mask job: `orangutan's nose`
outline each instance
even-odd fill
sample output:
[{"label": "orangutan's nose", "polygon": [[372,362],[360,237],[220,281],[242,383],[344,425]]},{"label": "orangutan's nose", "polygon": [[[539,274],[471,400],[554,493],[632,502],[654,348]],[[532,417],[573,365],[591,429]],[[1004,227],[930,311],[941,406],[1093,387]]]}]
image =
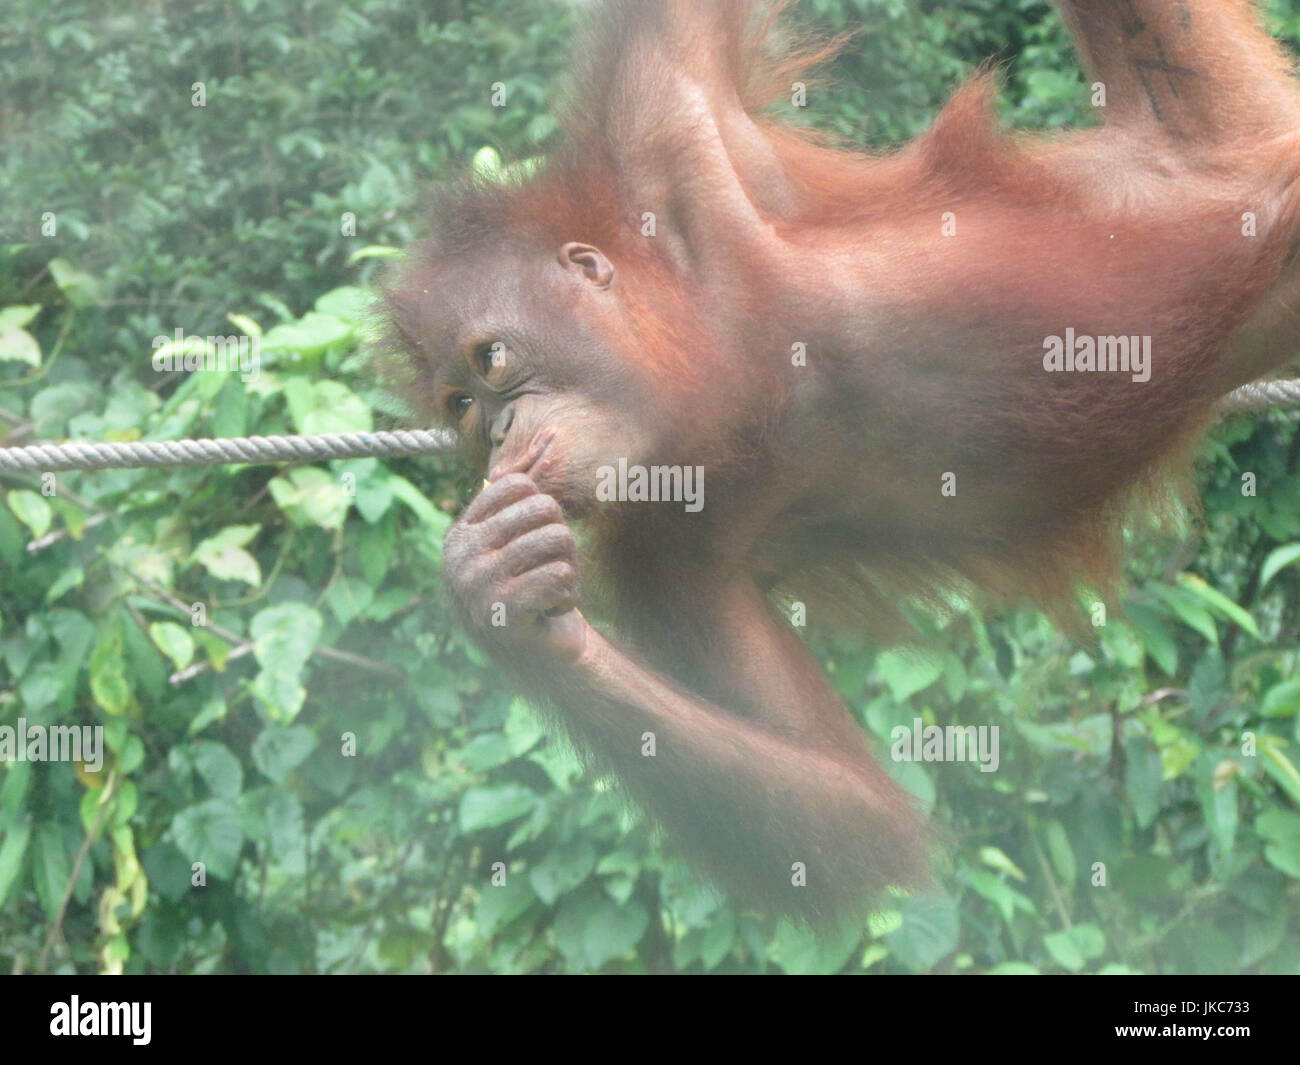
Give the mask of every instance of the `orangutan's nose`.
[{"label": "orangutan's nose", "polygon": [[516,407],[514,403],[510,403],[499,412],[492,422],[490,429],[490,438],[493,448],[498,448],[503,445],[514,420]]}]

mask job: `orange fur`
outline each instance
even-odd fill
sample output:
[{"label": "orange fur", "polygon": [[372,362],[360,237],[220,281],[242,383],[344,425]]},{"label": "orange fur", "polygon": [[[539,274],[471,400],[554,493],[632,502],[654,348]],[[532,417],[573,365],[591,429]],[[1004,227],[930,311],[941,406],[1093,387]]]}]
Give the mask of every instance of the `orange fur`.
[{"label": "orange fur", "polygon": [[[994,77],[981,72],[960,88],[921,138],[890,154],[843,151],[762,111],[823,52],[779,47],[770,9],[746,0],[608,0],[598,8],[560,118],[567,137],[536,176],[515,187],[454,189],[389,298],[396,332],[424,381],[442,375],[472,460],[530,474],[470,504],[485,514],[505,490],[536,493],[591,522],[596,578],[611,590],[620,643],[608,640],[576,611],[575,560],[537,546],[571,543],[567,529],[512,526],[508,510],[453,527],[449,590],[468,616],[483,596],[530,588],[525,628],[476,633],[533,694],[555,706],[598,764],[615,770],[698,863],[739,895],[820,920],[851,914],[884,885],[922,879],[926,833],[904,794],[868,755],[857,727],[806,649],[765,598],[772,590],[820,588],[863,608],[871,628],[894,632],[900,601],[973,586],[1003,600],[1026,596],[1066,618],[1080,582],[1104,589],[1114,576],[1124,515],[1135,500],[1159,502],[1182,477],[1219,395],[1287,359],[1300,335],[1298,100],[1285,61],[1243,0],[1064,0],[1061,5],[1108,100],[1100,128],[1052,137],[1009,135],[993,119]],[[596,499],[596,471],[626,457],[707,470],[708,505],[695,515],[678,507]],[[1048,372],[1051,345],[1074,334],[1150,342],[1149,380],[1135,372]],[[520,367],[514,380],[475,369],[476,350],[502,331]],[[791,894],[793,862],[807,863],[810,891]],[[653,760],[638,751],[645,734],[664,740]],[[543,437],[548,449],[537,473],[530,448]]]},{"label": "orange fur", "polygon": [[[804,537],[793,514],[754,544],[755,569],[800,588],[821,577],[858,586],[871,613],[883,618],[901,595],[925,595],[962,578],[1007,599],[1025,595],[1058,612],[1080,581],[1104,587],[1113,573],[1120,525],[1129,501],[1180,475],[1217,396],[1235,382],[1225,360],[1230,336],[1277,283],[1296,238],[1298,154],[1275,143],[1295,128],[1296,98],[1281,51],[1258,28],[1244,2],[1191,5],[1205,32],[1178,34],[1178,4],[1138,3],[1137,10],[1170,41],[1161,46],[1169,62],[1205,71],[1179,99],[1162,88],[1163,126],[1127,61],[1117,4],[1068,3],[1067,15],[1112,91],[1105,127],[1057,138],[1026,138],[999,130],[992,113],[993,75],[983,72],[956,93],[926,134],[899,152],[874,155],[833,149],[806,132],[765,118],[761,110],[828,53],[826,47],[772,53],[775,12],[744,0],[608,0],[598,11],[560,117],[568,137],[537,178],[518,187],[475,192],[450,213],[554,247],[569,239],[598,245],[618,264],[639,342],[627,350],[691,418],[715,378],[734,369],[713,359],[723,345],[698,325],[710,312],[663,244],[641,235],[642,209],[659,208],[715,159],[696,140],[721,144],[756,223],[769,226],[785,246],[775,268],[757,258],[733,287],[757,314],[828,248],[854,262],[850,281],[882,307],[883,335],[861,335],[855,358],[872,362],[881,431],[870,431],[861,457],[883,472],[859,490],[870,507],[911,523],[907,530],[864,511],[842,551],[818,543],[827,530],[813,522]],[[1152,335],[1160,368],[1149,384],[1134,387],[1112,375],[1051,379],[1037,367],[1041,338],[1068,326],[1101,334]],[[747,354],[744,370],[773,407],[790,387],[784,335],[781,342]],[[929,490],[942,471],[956,471],[974,490],[942,502]],[[707,103],[713,130],[682,117],[685,85]],[[1250,209],[1261,215],[1259,236],[1240,239],[1241,214]],[[939,218],[947,210],[957,218],[958,237],[940,237]]]}]

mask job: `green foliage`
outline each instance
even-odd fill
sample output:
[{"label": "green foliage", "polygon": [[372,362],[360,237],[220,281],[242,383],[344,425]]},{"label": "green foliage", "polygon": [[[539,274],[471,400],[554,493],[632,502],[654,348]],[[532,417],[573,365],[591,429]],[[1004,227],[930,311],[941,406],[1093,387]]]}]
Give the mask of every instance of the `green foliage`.
[{"label": "green foliage", "polygon": [[[675,971],[1300,972],[1300,437],[1288,417],[1226,424],[1206,451],[1204,526],[1135,537],[1129,595],[1081,646],[1029,610],[989,619],[961,604],[929,625],[926,653],[880,652],[847,635],[816,633],[813,642],[845,697],[884,749],[915,722],[999,727],[998,772],[967,763],[903,763],[898,774],[951,834],[941,888],[922,898],[895,897],[867,926],[825,941],[731,908],[662,850],[642,819],[548,732],[448,618],[438,578],[442,535],[466,495],[448,460],[348,460],[307,467],[219,466],[4,477],[0,510],[0,725],[102,725],[105,764],[0,762],[0,966],[65,971]],[[471,165],[509,181],[554,131],[546,108],[570,38],[568,6],[486,0],[195,1],[185,4],[16,0],[0,28],[0,90],[6,103],[0,301],[0,444],[59,438],[125,440],[371,429],[398,409],[366,372],[366,307],[377,268],[415,233],[419,183]],[[822,32],[860,31],[798,116],[855,143],[882,143],[915,133],[962,76],[990,56],[1006,67],[1005,118],[1033,128],[1088,120],[1088,95],[1059,22],[1039,0],[805,0],[801,15]],[[212,353],[206,340],[174,341],[178,326],[190,338],[234,331],[261,340],[260,372],[154,373],[154,356]],[[1283,0],[1268,5],[1275,31],[1300,36],[1300,8]],[[488,105],[495,81],[508,85],[508,107]],[[206,107],[191,106],[194,82],[206,85]]]}]

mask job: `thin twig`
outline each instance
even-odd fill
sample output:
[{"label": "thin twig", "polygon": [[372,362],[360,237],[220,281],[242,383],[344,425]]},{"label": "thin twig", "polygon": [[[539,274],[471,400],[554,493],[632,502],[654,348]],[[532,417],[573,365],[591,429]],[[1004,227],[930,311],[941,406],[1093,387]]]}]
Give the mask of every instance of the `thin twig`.
[{"label": "thin twig", "polygon": [[120,780],[116,770],[112,770],[105,786],[105,793],[100,797],[99,808],[94,822],[87,832],[75,857],[71,873],[57,912],[44,944],[38,964],[39,971],[45,974],[55,940],[59,936],[73,890],[89,850],[96,839]]},{"label": "thin twig", "polygon": [[[318,646],[313,649],[313,655],[393,678],[404,682],[409,679],[405,671],[396,666],[330,647]],[[227,658],[241,657],[253,649],[253,644],[244,637],[212,622],[208,622],[204,628],[235,647]],[[141,575],[132,573],[133,578],[151,591],[164,602],[188,617],[190,613],[190,606],[167,590]],[[174,674],[168,679],[174,684],[182,683],[210,667],[210,663],[198,663]]]}]

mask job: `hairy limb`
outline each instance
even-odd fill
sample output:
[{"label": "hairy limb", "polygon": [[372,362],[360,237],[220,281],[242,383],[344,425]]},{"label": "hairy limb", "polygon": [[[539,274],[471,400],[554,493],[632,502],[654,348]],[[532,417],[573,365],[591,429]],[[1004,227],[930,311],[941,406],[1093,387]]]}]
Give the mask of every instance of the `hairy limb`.
[{"label": "hairy limb", "polygon": [[[860,736],[841,735],[833,745],[822,735],[791,731],[771,721],[745,719],[695,695],[631,658],[593,631],[583,656],[570,669],[552,679],[548,697],[563,710],[574,737],[617,773],[668,831],[671,838],[733,893],[781,911],[833,918],[850,915],[887,884],[917,885],[925,876],[924,827],[904,793],[871,758]],[[783,703],[786,718],[820,719],[829,712],[848,718],[836,699],[833,705]],[[737,676],[753,675],[758,662],[730,663]],[[804,703],[826,697],[819,688],[801,693]],[[806,869],[806,886],[795,886],[796,862]],[[790,699],[789,685],[781,684],[774,698]]]},{"label": "hairy limb", "polygon": [[596,7],[589,45],[583,49],[586,70],[576,78],[576,96],[569,101],[565,123],[576,141],[597,137],[610,154],[621,198],[639,220],[646,211],[656,215],[655,238],[677,268],[708,280],[720,264],[735,265],[772,242],[765,219],[789,215],[795,208],[795,192],[781,161],[751,115],[768,91],[746,60],[749,38],[763,35],[760,7],[751,0],[611,0]]},{"label": "hairy limb", "polygon": [[1205,142],[1282,131],[1293,126],[1297,115],[1297,96],[1283,52],[1260,27],[1257,5],[1249,0],[1057,0],[1089,75],[1107,85],[1106,115],[1111,124],[1150,130],[1154,127],[1175,138],[1193,138]]},{"label": "hairy limb", "polygon": [[[686,672],[714,691],[734,697],[735,706],[721,705],[637,661],[593,629],[576,609],[577,581],[573,539],[554,500],[538,491],[525,474],[505,475],[484,490],[449,534],[443,564],[449,589],[469,627],[527,691],[556,708],[575,739],[603,768],[615,771],[680,846],[734,894],[781,911],[829,919],[851,915],[881,887],[922,881],[926,863],[923,824],[904,793],[872,759],[864,741],[808,653],[751,588],[720,595],[715,613],[683,620],[683,630],[715,636]],[[806,886],[796,883],[798,863],[806,870]]]}]

